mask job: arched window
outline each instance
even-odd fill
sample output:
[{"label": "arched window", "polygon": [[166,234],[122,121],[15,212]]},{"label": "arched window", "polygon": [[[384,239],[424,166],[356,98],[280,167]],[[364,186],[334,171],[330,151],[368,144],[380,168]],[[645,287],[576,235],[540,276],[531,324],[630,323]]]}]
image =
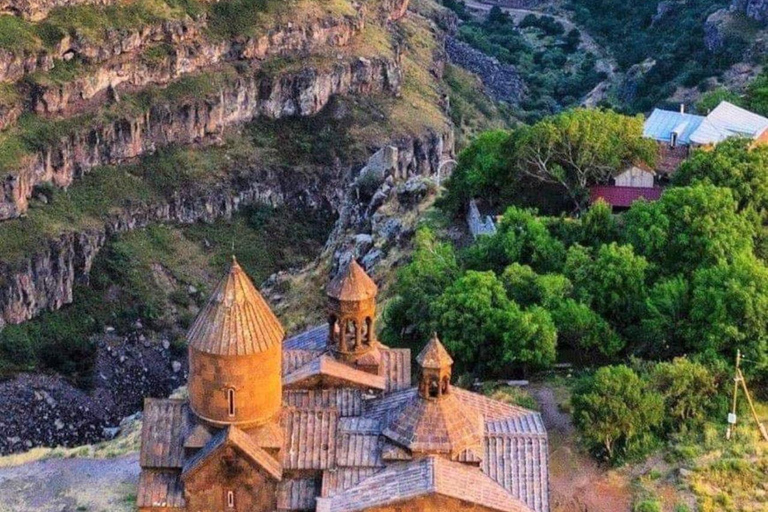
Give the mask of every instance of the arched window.
[{"label": "arched window", "polygon": [[448,376],[444,376],[441,383],[441,395],[444,395],[448,393],[448,391],[450,383],[450,379]]},{"label": "arched window", "polygon": [[356,344],[357,336],[357,323],[353,320],[348,320],[346,326],[346,332],[345,336],[346,340],[346,345],[348,348],[352,348],[356,347],[357,343]]},{"label": "arched window", "polygon": [[227,508],[232,509],[236,508],[235,507],[235,498],[234,491],[228,489],[227,494]]},{"label": "arched window", "polygon": [[438,398],[440,395],[440,387],[438,379],[436,377],[432,377],[429,381],[429,387],[428,392],[430,398]]},{"label": "arched window", "polygon": [[329,326],[329,338],[332,343],[338,343],[338,335],[339,331],[338,320],[335,315],[330,315],[328,320]]},{"label": "arched window", "polygon": [[228,388],[227,391],[228,409],[228,413],[230,417],[234,417],[236,409],[235,408],[235,392],[234,388]]},{"label": "arched window", "polygon": [[366,330],[366,336],[365,340],[366,344],[370,345],[372,341],[374,336],[373,329],[373,321],[371,317],[367,317],[365,320]]}]

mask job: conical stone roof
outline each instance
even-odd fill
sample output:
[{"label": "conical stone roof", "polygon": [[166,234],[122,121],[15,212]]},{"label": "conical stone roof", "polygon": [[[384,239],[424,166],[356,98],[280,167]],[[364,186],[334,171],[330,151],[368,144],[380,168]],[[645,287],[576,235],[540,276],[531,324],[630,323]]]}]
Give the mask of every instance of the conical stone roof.
[{"label": "conical stone roof", "polygon": [[279,321],[247,275],[234,258],[231,267],[227,275],[217,285],[208,302],[198,315],[187,335],[188,346],[196,350],[211,354],[228,356],[257,354],[280,344],[284,337],[284,331]]},{"label": "conical stone roof", "polygon": [[433,369],[440,369],[453,365],[453,360],[435,333],[427,344],[417,357],[416,360],[422,368]]},{"label": "conical stone roof", "polygon": [[327,287],[326,292],[329,297],[342,301],[362,301],[375,297],[378,291],[378,287],[361,266],[353,259],[348,266],[346,270],[338,275]]}]

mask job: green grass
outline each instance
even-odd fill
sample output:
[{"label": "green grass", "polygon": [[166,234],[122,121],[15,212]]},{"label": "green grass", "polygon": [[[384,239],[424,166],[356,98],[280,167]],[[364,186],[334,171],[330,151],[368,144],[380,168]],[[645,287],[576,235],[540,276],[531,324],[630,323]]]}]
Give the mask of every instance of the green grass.
[{"label": "green grass", "polygon": [[42,43],[32,24],[18,17],[11,15],[0,15],[0,50],[5,50],[14,54],[24,53],[37,50],[42,47]]}]

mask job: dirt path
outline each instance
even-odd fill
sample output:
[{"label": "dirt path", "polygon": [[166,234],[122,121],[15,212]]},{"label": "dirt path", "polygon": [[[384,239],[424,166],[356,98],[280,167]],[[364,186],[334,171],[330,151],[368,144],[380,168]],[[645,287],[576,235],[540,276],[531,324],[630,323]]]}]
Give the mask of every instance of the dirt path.
[{"label": "dirt path", "polygon": [[[595,38],[584,29],[565,16],[527,9],[512,8],[497,6],[509,14],[515,22],[519,24],[525,16],[531,15],[551,17],[562,24],[566,31],[577,29],[581,34],[580,50],[593,53],[597,57],[596,66],[597,71],[606,73],[607,78],[588,93],[583,102],[585,106],[595,106],[604,98],[606,93],[616,78],[617,70],[617,63],[611,54],[595,40]],[[497,5],[474,0],[465,0],[466,6],[473,11],[486,12]]]},{"label": "dirt path", "polygon": [[539,404],[543,419],[548,431],[550,443],[550,476],[552,512],[630,512],[632,498],[629,480],[625,475],[601,467],[590,457],[579,450],[576,444],[575,432],[570,415],[560,410],[554,389],[543,385],[534,385],[529,390]]},{"label": "dirt path", "polygon": [[83,458],[51,459],[10,467],[0,467],[0,512],[73,512],[83,510],[91,512],[133,512],[135,508],[135,490],[139,472],[138,453],[134,453],[124,456],[105,459],[89,459]]}]

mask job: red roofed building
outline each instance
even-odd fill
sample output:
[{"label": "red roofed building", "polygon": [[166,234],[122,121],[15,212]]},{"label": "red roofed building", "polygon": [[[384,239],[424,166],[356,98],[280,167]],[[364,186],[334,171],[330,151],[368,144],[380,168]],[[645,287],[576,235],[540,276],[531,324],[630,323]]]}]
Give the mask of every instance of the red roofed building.
[{"label": "red roofed building", "polygon": [[628,187],[605,185],[607,186],[595,186],[590,189],[590,203],[593,204],[599,200],[603,200],[615,210],[626,210],[636,201],[642,199],[649,201],[655,201],[660,198],[663,190],[661,187]]},{"label": "red roofed building", "polygon": [[328,323],[284,340],[283,328],[243,270],[235,261],[188,333],[190,361],[189,400],[148,399],[145,404],[140,457],[141,471],[137,500],[140,512],[278,512],[301,511],[340,512],[459,512],[549,512],[548,441],[540,414],[451,386],[452,360],[435,334],[416,360],[420,367],[417,386],[412,384],[410,350],[389,348],[378,341],[374,329],[376,285],[355,261],[328,288]]}]

